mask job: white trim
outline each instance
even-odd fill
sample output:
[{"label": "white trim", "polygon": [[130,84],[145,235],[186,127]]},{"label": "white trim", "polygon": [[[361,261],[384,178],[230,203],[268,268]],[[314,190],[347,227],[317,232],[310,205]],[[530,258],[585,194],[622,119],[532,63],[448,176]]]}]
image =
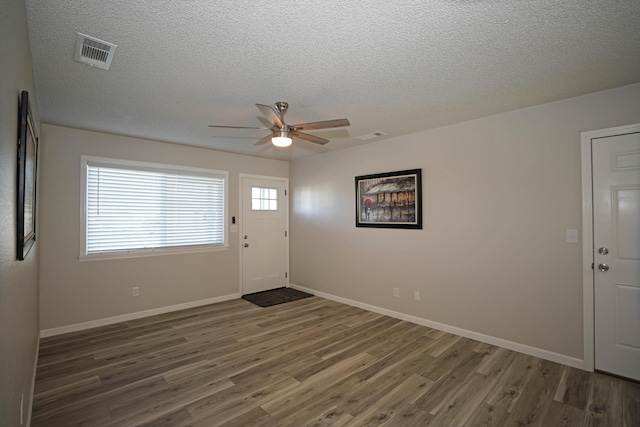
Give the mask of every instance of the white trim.
[{"label": "white trim", "polygon": [[467,338],[526,354],[580,369],[584,369],[584,365],[583,360],[569,356],[530,346],[483,334],[448,325],[422,318],[375,306],[322,292],[300,286],[290,283],[290,287],[324,298],[370,311],[402,320],[461,336]]},{"label": "white trim", "polygon": [[592,170],[592,140],[595,139],[631,133],[640,132],[640,124],[629,125],[585,132],[581,132],[581,159],[582,181],[582,229],[583,237],[582,254],[583,264],[582,268],[583,282],[583,311],[584,369],[588,371],[595,371],[594,306],[594,294],[593,285],[594,281],[593,258],[593,193]]},{"label": "white trim", "polygon": [[82,255],[79,256],[79,262],[96,261],[144,257],[152,256],[173,255],[187,254],[224,251],[229,250],[229,246],[215,245],[205,247],[197,248],[186,247],[185,249],[178,249],[174,248],[170,249],[162,248],[158,248],[147,250],[124,251],[122,252],[102,254]]},{"label": "white trim", "polygon": [[31,386],[28,404],[27,414],[25,424],[28,427],[31,425],[31,416],[33,408],[33,402],[35,390],[35,384],[37,368],[39,352],[39,348],[40,340],[42,336],[39,332],[36,345],[36,349],[34,359],[33,371],[32,375]]},{"label": "white trim", "polygon": [[285,214],[286,218],[286,225],[287,238],[285,244],[285,253],[286,271],[288,272],[285,284],[285,287],[289,287],[290,274],[289,255],[290,230],[289,217],[290,208],[289,203],[290,198],[289,183],[289,178],[285,177],[267,176],[241,173],[239,176],[239,216],[238,216],[240,223],[238,236],[239,264],[239,291],[240,295],[243,295],[243,266],[242,239],[244,222],[243,213],[243,178],[266,180],[282,182],[285,184],[286,196],[285,195],[286,202],[285,206],[286,210]]},{"label": "white trim", "polygon": [[75,324],[59,327],[41,330],[41,337],[44,338],[72,332],[79,331],[112,324],[166,313],[217,303],[240,298],[240,294],[237,293],[228,295],[200,300],[164,307],[116,316]]}]

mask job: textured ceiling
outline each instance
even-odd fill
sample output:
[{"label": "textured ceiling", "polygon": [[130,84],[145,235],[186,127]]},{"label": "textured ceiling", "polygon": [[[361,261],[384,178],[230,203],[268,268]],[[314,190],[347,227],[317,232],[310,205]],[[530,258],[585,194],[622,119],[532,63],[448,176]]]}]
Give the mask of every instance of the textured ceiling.
[{"label": "textured ceiling", "polygon": [[[365,144],[354,137],[380,130],[388,135],[378,141],[462,121],[615,87],[640,82],[640,0],[371,0],[360,2],[344,0],[305,1],[301,0],[143,0],[57,1],[26,0],[40,114],[42,122],[275,158],[287,159]],[[332,141],[323,147],[304,141],[297,141],[288,149],[252,145],[266,133],[252,130],[211,129],[208,124],[263,126],[255,103],[271,104],[282,99],[291,105],[286,117],[288,124],[347,117],[352,127],[308,132]],[[72,61],[77,31],[119,45],[109,71],[97,69]]]}]

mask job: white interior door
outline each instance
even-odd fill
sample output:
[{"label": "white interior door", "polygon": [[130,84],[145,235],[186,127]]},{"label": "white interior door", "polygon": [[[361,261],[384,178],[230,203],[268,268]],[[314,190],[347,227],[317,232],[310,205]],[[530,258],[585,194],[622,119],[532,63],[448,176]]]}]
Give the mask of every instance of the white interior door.
[{"label": "white interior door", "polygon": [[288,218],[288,211],[287,184],[286,180],[275,178],[271,179],[265,178],[242,177],[242,219],[241,223],[242,277],[242,294],[248,294],[286,286],[287,282]]},{"label": "white interior door", "polygon": [[592,140],[594,279],[595,353],[595,369],[640,381],[640,133],[631,133]]}]

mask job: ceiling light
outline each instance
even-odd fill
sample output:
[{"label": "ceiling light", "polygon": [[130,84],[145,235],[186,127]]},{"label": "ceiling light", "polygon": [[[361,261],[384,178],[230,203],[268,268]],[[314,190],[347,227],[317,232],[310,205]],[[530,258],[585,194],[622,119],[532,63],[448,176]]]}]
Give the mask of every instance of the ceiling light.
[{"label": "ceiling light", "polygon": [[292,139],[290,136],[288,131],[284,130],[279,130],[273,132],[272,142],[274,146],[279,147],[287,147],[291,145],[292,143]]}]

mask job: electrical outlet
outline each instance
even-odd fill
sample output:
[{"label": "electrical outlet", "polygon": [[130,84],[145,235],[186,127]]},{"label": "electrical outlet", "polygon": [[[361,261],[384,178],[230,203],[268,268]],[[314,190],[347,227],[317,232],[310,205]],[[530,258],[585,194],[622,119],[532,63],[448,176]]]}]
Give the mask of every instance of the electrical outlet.
[{"label": "electrical outlet", "polygon": [[414,300],[419,301],[420,301],[420,292],[418,291],[414,291]]},{"label": "electrical outlet", "polygon": [[133,287],[132,290],[132,295],[133,297],[137,297],[139,296],[140,288],[138,287]]},{"label": "electrical outlet", "polygon": [[398,296],[399,298],[399,289],[398,287],[394,287],[393,290],[393,296],[397,298]]}]

